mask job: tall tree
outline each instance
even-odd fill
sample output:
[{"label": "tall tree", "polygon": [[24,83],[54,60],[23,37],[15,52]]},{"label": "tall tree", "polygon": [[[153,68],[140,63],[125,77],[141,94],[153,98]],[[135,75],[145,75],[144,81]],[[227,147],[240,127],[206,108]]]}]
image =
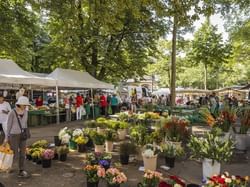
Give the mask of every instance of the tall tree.
[{"label": "tall tree", "polygon": [[188,55],[191,62],[195,65],[202,64],[204,68],[204,89],[207,89],[208,71],[208,67],[218,67],[218,68],[223,65],[222,64],[226,62],[229,55],[230,50],[229,46],[225,45],[223,42],[221,34],[217,34],[217,29],[216,27],[211,25],[207,20],[196,33],[195,32],[194,39],[192,42],[190,50]]}]

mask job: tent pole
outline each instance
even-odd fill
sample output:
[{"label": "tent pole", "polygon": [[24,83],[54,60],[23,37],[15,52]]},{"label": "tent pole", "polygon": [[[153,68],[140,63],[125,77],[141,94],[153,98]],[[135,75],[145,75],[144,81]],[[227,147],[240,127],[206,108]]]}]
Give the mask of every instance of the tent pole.
[{"label": "tent pole", "polygon": [[60,120],[59,107],[59,93],[58,86],[56,83],[56,105],[57,119],[57,124],[60,124]]},{"label": "tent pole", "polygon": [[95,112],[94,101],[93,92],[93,88],[91,88],[91,93],[92,103],[92,107],[93,119],[95,119]]}]

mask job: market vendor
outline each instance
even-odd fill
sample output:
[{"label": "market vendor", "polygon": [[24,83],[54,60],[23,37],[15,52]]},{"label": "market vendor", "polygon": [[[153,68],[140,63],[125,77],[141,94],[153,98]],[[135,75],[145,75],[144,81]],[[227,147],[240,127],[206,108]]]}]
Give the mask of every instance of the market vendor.
[{"label": "market vendor", "polygon": [[5,101],[4,102],[4,97],[2,93],[0,93],[0,146],[3,143],[4,139],[7,129],[7,123],[8,115],[11,110],[11,107],[9,103]]},{"label": "market vendor", "polygon": [[40,107],[43,106],[43,100],[41,96],[39,96],[36,100],[36,107]]}]

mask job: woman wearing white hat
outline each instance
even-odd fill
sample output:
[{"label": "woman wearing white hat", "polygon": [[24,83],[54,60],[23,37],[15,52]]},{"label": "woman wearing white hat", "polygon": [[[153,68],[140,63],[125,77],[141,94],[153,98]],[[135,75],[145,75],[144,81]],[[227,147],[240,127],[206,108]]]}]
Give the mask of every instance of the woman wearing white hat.
[{"label": "woman wearing white hat", "polygon": [[16,161],[18,160],[19,168],[19,172],[18,176],[21,177],[27,177],[29,176],[24,167],[25,158],[26,142],[27,138],[29,138],[29,132],[27,127],[28,113],[26,109],[26,107],[30,105],[27,97],[23,96],[19,97],[17,102],[16,104],[16,108],[12,110],[9,114],[7,124],[7,135],[5,139],[5,143],[9,142],[12,150],[14,151],[14,166]]}]

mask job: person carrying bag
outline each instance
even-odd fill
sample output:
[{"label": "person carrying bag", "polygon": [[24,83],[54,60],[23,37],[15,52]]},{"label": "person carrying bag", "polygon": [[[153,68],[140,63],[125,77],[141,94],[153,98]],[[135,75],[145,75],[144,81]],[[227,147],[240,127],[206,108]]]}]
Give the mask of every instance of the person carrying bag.
[{"label": "person carrying bag", "polygon": [[16,165],[15,161],[18,161],[19,170],[18,177],[29,177],[29,175],[25,170],[25,158],[26,142],[29,137],[30,139],[30,134],[29,130],[27,126],[28,114],[28,110],[27,112],[26,107],[30,105],[27,97],[21,96],[18,100],[16,104],[16,108],[12,110],[9,114],[7,124],[7,135],[5,138],[5,144],[10,143],[10,146],[14,153],[14,162],[13,164],[15,170],[15,165]]}]

